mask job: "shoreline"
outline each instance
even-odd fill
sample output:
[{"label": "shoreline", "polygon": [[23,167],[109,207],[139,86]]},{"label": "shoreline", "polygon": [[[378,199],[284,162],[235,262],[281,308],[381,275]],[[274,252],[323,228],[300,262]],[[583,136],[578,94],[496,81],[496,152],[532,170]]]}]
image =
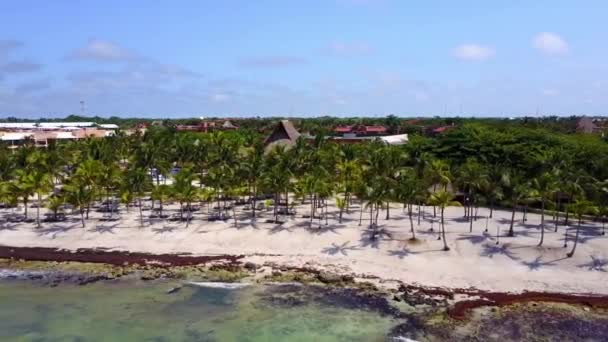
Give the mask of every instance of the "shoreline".
[{"label": "shoreline", "polygon": [[[392,296],[393,301],[416,305],[423,304],[434,306],[445,306],[447,317],[459,321],[466,320],[474,309],[484,307],[503,307],[517,304],[538,303],[559,303],[601,309],[608,309],[608,295],[584,293],[572,293],[541,291],[501,292],[487,291],[474,288],[456,288],[423,286],[400,282],[397,290],[366,281],[371,278],[361,278],[351,273],[333,273],[309,267],[272,266],[269,273],[261,269],[269,265],[256,265],[249,262],[243,262],[245,255],[221,255],[197,256],[186,254],[165,254],[135,253],[124,251],[111,251],[95,249],[79,249],[75,251],[53,248],[0,246],[0,260],[5,259],[4,268],[0,263],[0,269],[11,270],[22,273],[25,277],[20,278],[15,275],[5,274],[5,278],[18,278],[22,280],[37,280],[42,278],[44,273],[59,276],[49,284],[55,286],[63,282],[68,282],[84,285],[94,282],[115,279],[134,274],[144,281],[160,279],[181,279],[185,273],[165,271],[171,269],[189,267],[195,272],[188,273],[198,277],[205,276],[205,272],[220,270],[238,275],[229,279],[210,279],[214,281],[238,282],[247,277],[252,277],[260,284],[275,282],[284,283],[295,282],[306,284],[313,282],[319,285],[340,288],[358,288],[369,294]],[[45,270],[39,270],[41,264],[31,268],[23,267],[28,262],[41,262],[45,264]],[[65,272],[57,267],[68,263],[73,271]],[[86,268],[85,264],[96,264],[102,268]],[[258,270],[265,274],[261,278]],[[120,268],[118,272],[111,271]]]}]

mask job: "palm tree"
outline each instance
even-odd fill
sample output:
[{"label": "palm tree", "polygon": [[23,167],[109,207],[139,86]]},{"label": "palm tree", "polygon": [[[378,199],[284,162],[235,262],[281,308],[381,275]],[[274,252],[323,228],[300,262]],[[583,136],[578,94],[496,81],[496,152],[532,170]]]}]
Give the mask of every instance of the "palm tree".
[{"label": "palm tree", "polygon": [[81,222],[83,229],[85,226],[85,219],[84,215],[85,209],[89,207],[90,203],[93,201],[95,194],[93,188],[84,181],[78,178],[73,178],[70,183],[66,184],[63,188],[65,192],[66,196],[66,201],[71,204],[78,209],[81,217]]},{"label": "palm tree", "polygon": [[24,215],[27,220],[28,217],[28,208],[29,198],[34,194],[36,190],[35,185],[32,181],[31,174],[24,169],[20,169],[15,172],[16,177],[11,184],[11,191],[21,198],[24,206]]},{"label": "palm tree", "polygon": [[411,240],[414,241],[416,238],[413,220],[413,206],[421,196],[423,189],[420,185],[421,184],[416,177],[413,169],[405,169],[400,174],[396,191],[396,198],[406,207],[410,223],[412,236]]},{"label": "palm tree", "polygon": [[435,206],[440,206],[441,221],[441,225],[442,237],[444,245],[443,251],[449,251],[450,249],[447,244],[446,239],[445,233],[444,216],[444,211],[446,207],[451,206],[461,206],[461,203],[454,200],[454,196],[452,193],[445,191],[437,191],[439,192],[432,193],[429,199],[429,203]]},{"label": "palm tree", "polygon": [[470,232],[472,232],[473,220],[473,208],[475,205],[475,195],[477,191],[487,188],[488,180],[488,176],[483,166],[474,159],[468,159],[459,170],[457,180],[461,185],[466,194],[465,197],[465,217],[469,219]]},{"label": "palm tree", "polygon": [[490,209],[489,218],[493,218],[493,212],[494,206],[496,202],[502,200],[504,196],[503,190],[503,186],[506,182],[508,185],[508,173],[507,169],[500,165],[494,165],[489,168],[484,186],[482,189],[485,197],[489,203]]},{"label": "palm tree", "polygon": [[567,252],[567,257],[572,257],[576,249],[578,241],[581,226],[584,215],[589,214],[594,215],[598,213],[598,208],[589,201],[582,199],[577,199],[574,203],[570,204],[569,203],[570,209],[578,220],[573,248],[568,254]]},{"label": "palm tree", "polygon": [[252,216],[255,221],[256,215],[256,206],[264,170],[264,144],[260,141],[256,141],[247,153],[245,163],[243,163],[242,168],[249,190],[249,194],[252,207]]},{"label": "palm tree", "polygon": [[513,186],[514,181],[511,178],[511,184],[512,188],[510,190],[510,195],[512,207],[512,210],[510,224],[508,234],[509,238],[514,236],[514,225],[516,209],[521,202],[529,198],[530,198],[530,192],[531,192],[529,183],[520,184],[516,184]]},{"label": "palm tree", "polygon": [[137,199],[138,203],[140,218],[140,226],[143,227],[144,225],[143,219],[142,204],[142,198],[149,189],[151,185],[150,179],[145,169],[140,167],[136,167],[128,170],[125,174],[123,180],[123,189],[126,189],[134,195]]},{"label": "palm tree", "polygon": [[[451,178],[452,178],[449,165],[446,161],[439,159],[433,159],[425,166],[424,173],[424,178],[431,184],[433,188],[433,192],[437,192],[437,185],[441,185],[444,191],[447,191],[447,185],[451,182]],[[435,218],[436,214],[435,206],[433,206],[433,215]]]},{"label": "palm tree", "polygon": [[50,196],[49,197],[47,203],[47,208],[51,210],[53,213],[53,221],[57,221],[59,209],[65,204],[66,199],[64,194],[58,195],[60,194],[54,194]]},{"label": "palm tree", "polygon": [[43,170],[39,169],[37,170],[33,170],[28,176],[29,182],[31,182],[32,187],[37,196],[36,217],[36,222],[39,229],[41,225],[40,220],[40,208],[42,205],[42,195],[47,193],[51,190],[53,185],[50,174],[47,173]]},{"label": "palm tree", "polygon": [[186,219],[186,226],[187,228],[191,219],[192,212],[191,203],[195,202],[198,198],[198,189],[192,183],[194,179],[194,175],[190,168],[184,168],[179,171],[175,177],[173,185],[173,194],[180,204],[180,219],[183,220],[184,203],[186,204],[186,208],[188,212],[188,216]]},{"label": "palm tree", "polygon": [[550,201],[555,190],[555,179],[552,173],[548,172],[545,172],[538,177],[532,180],[532,187],[534,191],[535,197],[541,201],[541,221],[540,225],[541,233],[541,238],[538,246],[542,246],[544,239],[544,229],[545,231],[544,221],[545,207],[547,202]]},{"label": "palm tree", "polygon": [[162,220],[163,216],[163,202],[170,198],[172,194],[172,189],[169,185],[163,184],[159,185],[155,185],[153,189],[151,194],[151,198],[159,203],[159,216]]},{"label": "palm tree", "polygon": [[103,165],[99,171],[98,175],[97,180],[100,186],[105,190],[106,196],[106,208],[110,213],[110,217],[112,217],[113,213],[114,206],[111,200],[111,192],[115,187],[119,185],[121,178],[120,171],[117,166],[113,163],[109,163]]}]

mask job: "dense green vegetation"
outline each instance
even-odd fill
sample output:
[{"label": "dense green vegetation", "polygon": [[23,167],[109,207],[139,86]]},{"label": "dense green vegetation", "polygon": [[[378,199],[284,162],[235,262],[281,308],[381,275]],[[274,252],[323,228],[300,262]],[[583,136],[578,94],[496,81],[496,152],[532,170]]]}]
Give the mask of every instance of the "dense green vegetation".
[{"label": "dense green vegetation", "polygon": [[[189,224],[192,209],[197,203],[216,206],[218,219],[228,219],[231,209],[237,226],[234,203],[249,203],[253,220],[259,205],[272,205],[275,223],[290,212],[294,200],[309,205],[309,227],[328,219],[326,202],[332,200],[340,210],[335,220],[341,220],[344,212],[352,210],[351,204],[361,200],[359,225],[369,215],[371,239],[379,235],[378,219],[382,211],[390,219],[389,202],[402,204],[407,210],[411,227],[412,239],[416,238],[413,226],[412,207],[423,204],[432,205],[443,223],[443,210],[446,206],[463,205],[463,216],[473,225],[479,205],[489,206],[490,212],[498,206],[511,208],[512,214],[509,235],[517,234],[513,227],[516,212],[536,208],[542,213],[540,246],[543,242],[545,229],[559,229],[559,225],[571,225],[573,215],[581,221],[588,214],[604,220],[608,206],[608,145],[598,136],[558,133],[546,129],[479,121],[463,124],[434,138],[412,135],[407,145],[389,146],[377,141],[356,145],[338,145],[319,136],[313,140],[300,139],[292,148],[276,146],[269,150],[263,146],[263,136],[252,130],[208,133],[180,133],[169,127],[152,127],[143,135],[126,135],[120,132],[111,138],[64,143],[43,149],[27,146],[13,151],[0,149],[0,201],[10,206],[22,203],[26,218],[28,205],[36,202],[36,223],[41,226],[40,207],[46,206],[57,215],[67,202],[77,211],[84,227],[93,201],[104,201],[111,216],[118,208],[112,199],[117,199],[127,207],[138,207],[141,225],[145,222],[141,201],[150,197],[164,219],[163,203],[170,200],[180,203],[180,219]],[[554,226],[548,227],[545,222],[546,215],[553,215]],[[444,236],[445,250],[449,248]]]}]

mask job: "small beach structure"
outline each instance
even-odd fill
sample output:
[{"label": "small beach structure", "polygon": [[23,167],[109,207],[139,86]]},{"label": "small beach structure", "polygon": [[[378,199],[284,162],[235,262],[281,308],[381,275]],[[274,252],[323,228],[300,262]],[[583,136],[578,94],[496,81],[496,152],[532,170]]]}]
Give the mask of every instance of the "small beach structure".
[{"label": "small beach structure", "polygon": [[270,135],[265,139],[264,144],[267,149],[272,149],[270,146],[283,145],[289,146],[293,146],[301,135],[294,126],[289,120],[281,120],[277,125]]}]

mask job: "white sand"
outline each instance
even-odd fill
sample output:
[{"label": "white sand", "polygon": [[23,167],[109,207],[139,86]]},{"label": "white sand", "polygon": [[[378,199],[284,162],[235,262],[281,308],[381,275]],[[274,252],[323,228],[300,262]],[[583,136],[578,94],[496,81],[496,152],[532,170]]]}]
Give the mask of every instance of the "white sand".
[{"label": "white sand", "polygon": [[[17,224],[3,223],[0,227],[0,244],[14,246],[56,247],[70,249],[100,247],[110,249],[157,253],[191,253],[199,255],[226,254],[246,254],[245,260],[260,264],[271,262],[278,265],[305,266],[343,272],[353,272],[361,276],[375,276],[387,281],[386,285],[391,287],[391,279],[417,285],[459,288],[473,287],[484,290],[501,291],[539,290],[556,292],[608,294],[608,239],[601,235],[601,225],[586,221],[574,258],[565,258],[571,246],[563,248],[564,227],[560,225],[558,233],[553,232],[553,224],[548,214],[544,247],[538,248],[540,215],[530,214],[525,226],[521,221],[521,214],[517,213],[516,238],[501,237],[499,246],[495,244],[496,226],[500,226],[503,237],[507,231],[511,212],[495,211],[494,218],[489,221],[489,235],[484,236],[485,218],[474,222],[473,233],[469,233],[468,223],[462,220],[463,208],[446,208],[447,239],[451,250],[447,252],[442,251],[442,240],[436,240],[436,233],[430,234],[432,208],[426,208],[426,218],[419,226],[414,222],[420,242],[416,244],[409,243],[410,233],[409,221],[396,204],[391,210],[391,219],[387,222],[382,211],[379,226],[390,234],[376,243],[369,242],[367,231],[368,213],[364,213],[362,226],[358,225],[358,208],[345,216],[342,224],[338,224],[336,219],[330,219],[329,224],[314,222],[312,231],[308,229],[308,220],[300,217],[308,212],[308,206],[299,206],[297,217],[280,226],[263,222],[273,214],[266,212],[255,227],[250,224],[249,212],[237,212],[237,216],[246,215],[239,223],[239,228],[234,228],[234,221],[210,223],[206,221],[206,208],[195,214],[195,218],[187,229],[184,223],[145,219],[145,227],[140,228],[137,207],[128,214],[121,208],[121,220],[116,222],[99,222],[100,213],[93,213],[85,228],[81,228],[77,214],[65,223],[44,223],[41,229],[35,228],[35,224]],[[487,215],[488,209],[479,209],[479,216]],[[330,214],[336,214],[337,210],[331,207]],[[438,231],[437,217],[433,227]],[[30,216],[35,216],[35,209],[31,209]]]}]

